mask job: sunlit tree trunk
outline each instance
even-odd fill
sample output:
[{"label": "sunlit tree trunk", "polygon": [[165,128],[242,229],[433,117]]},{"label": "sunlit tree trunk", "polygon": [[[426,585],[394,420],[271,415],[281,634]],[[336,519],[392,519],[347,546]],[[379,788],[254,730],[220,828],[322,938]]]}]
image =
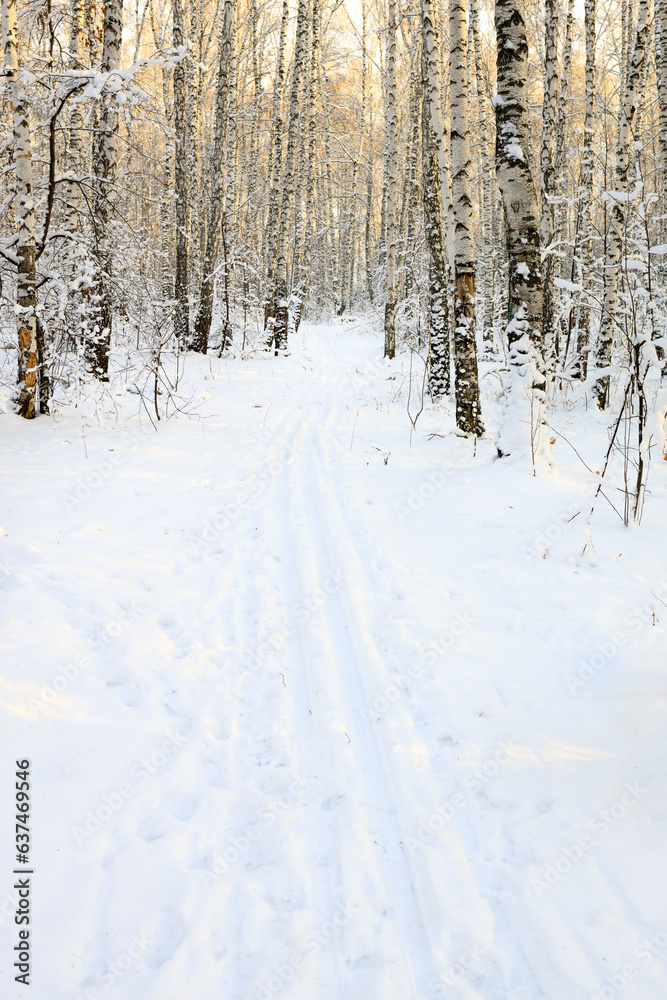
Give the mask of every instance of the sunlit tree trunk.
[{"label": "sunlit tree trunk", "polygon": [[475,67],[480,139],[480,150],[482,170],[482,192],[481,197],[482,219],[482,244],[479,250],[479,263],[478,276],[481,276],[481,284],[483,296],[483,309],[477,308],[477,314],[480,324],[484,341],[489,343],[493,342],[493,262],[492,247],[494,236],[492,215],[493,181],[486,116],[486,103],[484,99],[484,84],[482,73],[479,28],[478,0],[471,0],[471,31],[474,48],[473,62]]},{"label": "sunlit tree trunk", "polygon": [[[585,70],[586,104],[584,127],[584,145],[582,165],[582,231],[581,250],[583,262],[583,281],[588,300],[592,293],[593,237],[592,216],[593,178],[594,159],[595,95],[596,0],[585,0],[585,31],[586,59]],[[575,378],[586,379],[588,366],[588,350],[590,335],[590,306],[586,300],[582,308],[573,374]]]},{"label": "sunlit tree trunk", "polygon": [[447,300],[447,274],[446,253],[442,229],[442,212],[439,170],[431,123],[431,108],[428,77],[429,69],[422,19],[422,57],[421,61],[422,81],[421,133],[422,147],[422,190],[425,234],[429,255],[429,285],[428,308],[429,338],[429,368],[431,393],[434,399],[449,393],[450,388],[449,341],[449,320]]},{"label": "sunlit tree trunk", "polygon": [[529,115],[527,85],[528,51],[523,0],[495,0],[495,22],[497,41],[496,156],[497,177],[503,199],[507,232],[509,292],[507,338],[511,380],[503,427],[498,447],[500,454],[508,454],[521,447],[528,437],[533,459],[539,450],[546,385],[543,356],[542,280],[540,250],[538,200],[529,164]]},{"label": "sunlit tree trunk", "polygon": [[31,138],[28,103],[18,61],[17,20],[16,0],[2,0],[2,22],[4,41],[4,66],[13,116],[13,153],[16,188],[14,201],[18,233],[17,254],[18,260],[16,314],[18,341],[18,379],[17,412],[26,419],[34,419],[37,407],[39,355],[36,304],[36,268],[35,213],[33,190]]},{"label": "sunlit tree trunk", "polygon": [[[107,381],[113,317],[112,278],[113,249],[111,241],[110,224],[115,196],[114,188],[117,174],[118,158],[118,114],[116,100],[110,93],[102,96],[98,126],[93,145],[93,219],[95,230],[95,248],[97,271],[95,294],[93,327],[86,339],[86,354],[92,373],[102,381]],[[107,0],[104,19],[104,34],[101,73],[111,73],[120,68],[123,16],[123,0]]]},{"label": "sunlit tree trunk", "polygon": [[[450,191],[449,170],[445,146],[445,132],[442,114],[441,74],[440,70],[435,16],[431,0],[421,0],[422,36],[426,63],[425,76],[432,138],[436,154],[444,229],[443,235],[447,276],[446,282],[449,286],[450,264],[453,253],[453,214]],[[431,386],[435,395],[441,395],[450,391],[450,366],[449,317],[446,325],[448,338],[440,337],[431,340]]]},{"label": "sunlit tree trunk", "polygon": [[554,210],[553,197],[555,193],[554,162],[554,136],[556,121],[558,86],[557,48],[558,44],[558,0],[545,0],[545,51],[544,74],[544,95],[542,111],[541,174],[541,224],[540,231],[543,256],[543,333],[548,352],[552,351],[554,303],[554,258],[551,252],[545,252],[554,240]]},{"label": "sunlit tree trunk", "polygon": [[386,216],[387,220],[386,295],[384,331],[385,336],[384,349],[384,356],[392,359],[395,355],[396,260],[396,221],[398,186],[398,124],[396,70],[396,43],[397,17],[396,0],[389,0],[388,7],[386,71],[387,96],[386,101],[387,166],[386,177]]},{"label": "sunlit tree trunk", "polygon": [[274,343],[276,352],[286,349],[288,328],[287,252],[291,210],[295,193],[299,115],[300,109],[299,105],[306,60],[306,43],[308,32],[309,5],[307,0],[299,0],[297,16],[296,39],[294,58],[294,68],[290,104],[288,132],[282,197],[278,222],[278,235],[276,249],[276,263],[272,302],[272,316],[268,317],[266,331],[270,342]]},{"label": "sunlit tree trunk", "polygon": [[[175,268],[174,294],[176,302],[174,318],[174,333],[180,349],[185,351],[189,346],[189,204],[189,187],[187,167],[188,153],[187,78],[185,61],[182,57],[174,66],[173,80],[174,98],[174,158],[175,218],[176,227]],[[185,28],[184,0],[172,0],[173,32],[173,45],[180,48],[186,45],[187,34]]]},{"label": "sunlit tree trunk", "polygon": [[451,158],[454,224],[455,284],[454,319],[454,352],[456,419],[458,430],[469,435],[477,435],[483,432],[479,392],[475,329],[475,254],[473,238],[473,209],[471,195],[467,63],[467,36],[465,0],[449,0]]},{"label": "sunlit tree trunk", "polygon": [[662,178],[661,187],[664,197],[667,186],[667,0],[655,0],[655,47],[659,110],[659,139],[661,160],[660,165]]},{"label": "sunlit tree trunk", "polygon": [[[621,95],[618,135],[616,149],[610,228],[607,241],[607,250],[605,264],[605,287],[596,358],[597,368],[607,367],[611,361],[616,315],[619,267],[621,259],[626,215],[625,202],[628,184],[629,145],[648,33],[648,0],[640,0],[635,41],[631,60],[626,75],[626,90]],[[593,392],[599,407],[604,410],[609,402],[610,378],[608,374],[600,377],[595,384]]]}]

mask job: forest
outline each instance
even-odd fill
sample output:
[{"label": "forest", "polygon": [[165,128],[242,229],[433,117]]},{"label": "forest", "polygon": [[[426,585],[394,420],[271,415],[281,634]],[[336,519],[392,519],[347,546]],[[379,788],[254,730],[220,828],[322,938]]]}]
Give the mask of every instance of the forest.
[{"label": "forest", "polygon": [[667,8],[630,0],[524,4],[331,2],[186,1],[37,2],[3,4],[5,55],[2,126],[7,194],[2,205],[3,379],[7,395],[27,419],[93,378],[104,382],[129,365],[155,370],[164,351],[285,351],[303,316],[341,316],[370,308],[384,317],[384,353],[417,351],[426,369],[426,393],[454,400],[458,432],[475,436],[485,432],[479,393],[479,361],[496,364],[509,412],[497,446],[502,455],[518,445],[517,418],[536,455],[549,400],[585,396],[595,405],[630,422],[635,480],[630,488],[633,518],[641,512],[648,421],[665,356],[665,175],[667,157]]},{"label": "forest", "polygon": [[19,1000],[664,1000],[667,968],[666,646],[667,628],[667,0],[1,0],[4,56],[0,85],[0,484],[0,994]]}]

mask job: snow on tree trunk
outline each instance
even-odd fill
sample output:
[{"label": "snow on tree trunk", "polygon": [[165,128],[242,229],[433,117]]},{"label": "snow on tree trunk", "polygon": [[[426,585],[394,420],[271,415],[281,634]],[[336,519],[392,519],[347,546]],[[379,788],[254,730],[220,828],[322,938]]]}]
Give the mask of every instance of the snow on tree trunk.
[{"label": "snow on tree trunk", "polygon": [[264,251],[266,262],[265,287],[265,327],[272,313],[271,297],[275,274],[276,256],[278,236],[277,230],[278,222],[278,197],[282,166],[282,142],[283,136],[282,105],[284,86],[286,37],[289,11],[288,0],[283,0],[277,67],[273,93],[271,139],[268,168],[269,190],[269,202]]},{"label": "snow on tree trunk", "polygon": [[665,197],[667,185],[667,0],[655,0],[655,52],[659,109],[659,136],[661,164],[663,198]]},{"label": "snow on tree trunk", "polygon": [[[585,70],[586,104],[584,124],[582,174],[582,244],[583,276],[584,284],[589,300],[592,293],[593,239],[592,212],[594,152],[595,103],[595,90],[596,0],[585,0],[585,29],[586,59]],[[586,379],[588,364],[588,349],[590,334],[590,307],[586,301],[582,309],[573,374],[575,378]]]},{"label": "snow on tree trunk", "polygon": [[523,0],[495,0],[495,23],[497,42],[497,95],[494,100],[496,115],[496,170],[505,212],[507,236],[509,283],[507,341],[511,373],[504,418],[498,448],[501,455],[524,451],[528,440],[533,461],[543,448],[543,412],[546,384],[543,355],[542,279],[540,249],[538,200],[529,164],[529,115],[527,85],[528,49]]},{"label": "snow on tree trunk", "polygon": [[18,60],[17,21],[16,0],[2,0],[2,22],[4,41],[4,65],[13,117],[13,153],[16,188],[14,201],[18,231],[17,255],[19,260],[17,280],[17,297],[16,308],[18,343],[18,394],[16,401],[18,414],[32,420],[36,415],[39,361],[37,316],[36,311],[36,270],[35,211],[33,189],[31,139],[28,104]]},{"label": "snow on tree trunk", "polygon": [[283,192],[278,223],[278,235],[276,249],[276,264],[272,303],[272,314],[267,319],[266,333],[270,343],[274,344],[276,353],[287,348],[288,330],[287,254],[288,236],[290,224],[290,211],[294,200],[296,177],[296,160],[300,106],[300,98],[305,67],[308,30],[309,5],[307,0],[299,0],[298,5],[293,77],[290,104],[287,144],[283,182]]},{"label": "snow on tree trunk", "polygon": [[[441,81],[435,20],[431,0],[421,0],[422,37],[426,62],[425,75],[432,138],[437,161],[442,211],[445,225],[444,237],[446,276],[448,285],[453,253],[453,217],[449,178],[449,166],[446,155],[445,132],[442,116]],[[435,397],[450,391],[450,353],[449,334],[446,339],[439,336],[431,341],[431,387]],[[448,315],[446,325],[447,332],[450,326]]]},{"label": "snow on tree trunk", "polygon": [[[478,276],[481,272],[482,281],[483,307],[481,315],[481,327],[483,339],[491,345],[493,341],[493,275],[492,246],[494,238],[492,214],[493,182],[487,132],[486,111],[482,73],[479,27],[478,0],[471,0],[471,31],[474,47],[474,61],[476,77],[476,91],[479,113],[480,148],[482,171],[482,245],[479,250]],[[478,317],[481,312],[477,309]]]},{"label": "snow on tree trunk", "polygon": [[[189,213],[189,184],[187,168],[188,143],[187,90],[187,76],[184,58],[175,64],[173,77],[174,99],[174,169],[176,244],[174,290],[176,302],[174,318],[174,333],[180,349],[185,350],[189,345],[189,299],[188,295],[189,273],[189,242],[188,235]],[[172,0],[173,32],[174,47],[181,48],[186,45],[185,16],[182,0]]]},{"label": "snow on tree trunk", "polygon": [[[80,103],[75,100],[70,113],[69,126],[69,136],[68,163],[70,174],[79,177],[86,172],[83,154],[84,119]],[[70,41],[70,52],[72,59],[72,69],[79,71],[87,66],[84,9],[84,0],[73,0],[72,21]],[[73,178],[66,183],[65,198],[67,205],[67,227],[70,232],[76,232],[80,223],[81,193],[78,184]]]},{"label": "snow on tree trunk", "polygon": [[[610,228],[608,236],[605,264],[605,285],[595,366],[602,368],[608,367],[611,361],[616,315],[619,264],[621,260],[626,216],[625,203],[627,198],[629,155],[629,145],[648,33],[648,0],[640,0],[635,40],[630,63],[625,74],[626,88],[621,94],[614,174],[614,191],[606,193],[612,202]],[[594,385],[593,393],[600,409],[605,409],[609,404],[610,376],[606,374],[601,376]]]},{"label": "snow on tree trunk", "polygon": [[398,126],[397,103],[396,62],[396,42],[397,20],[396,0],[389,0],[388,7],[386,69],[387,96],[386,101],[387,166],[386,177],[386,223],[387,227],[386,248],[386,295],[384,333],[384,356],[390,358],[395,357],[396,258],[396,225],[398,182]]},{"label": "snow on tree trunk", "polygon": [[442,229],[442,212],[440,182],[437,156],[432,131],[428,77],[429,69],[424,38],[422,44],[422,190],[425,234],[429,253],[429,296],[428,301],[429,343],[429,368],[431,393],[434,399],[446,394],[450,389],[449,338],[449,321],[447,299],[447,276],[446,253]]},{"label": "snow on tree trunk", "polygon": [[543,121],[540,164],[541,168],[541,223],[540,230],[542,249],[544,255],[542,268],[543,280],[543,334],[548,353],[551,353],[553,333],[554,298],[554,258],[551,252],[545,252],[554,240],[554,211],[553,198],[555,191],[554,160],[554,134],[556,118],[558,91],[558,76],[557,57],[558,35],[557,29],[558,17],[558,0],[545,0],[545,51],[544,74],[544,96],[542,114]]},{"label": "snow on tree trunk", "polygon": [[202,277],[192,347],[196,351],[206,354],[212,319],[214,290],[214,278],[220,241],[223,212],[225,208],[225,180],[227,160],[225,151],[230,107],[230,87],[234,23],[234,0],[225,0],[222,14],[216,94],[210,206],[210,210],[205,247]]},{"label": "snow on tree trunk", "polygon": [[475,333],[475,254],[473,238],[473,215],[471,194],[467,64],[467,37],[465,0],[449,0],[450,79],[450,122],[455,254],[454,350],[456,421],[458,430],[468,435],[478,435],[483,433],[478,381],[478,372]]},{"label": "snow on tree trunk", "polygon": [[[117,174],[118,154],[118,111],[115,99],[109,92],[102,96],[98,125],[93,142],[93,219],[95,234],[96,277],[93,311],[93,324],[85,339],[85,354],[92,374],[101,381],[107,381],[113,317],[112,285],[113,253],[110,226],[115,196],[114,188]],[[109,74],[120,68],[123,14],[123,0],[108,0],[105,7],[103,49],[100,69],[102,73]]]}]

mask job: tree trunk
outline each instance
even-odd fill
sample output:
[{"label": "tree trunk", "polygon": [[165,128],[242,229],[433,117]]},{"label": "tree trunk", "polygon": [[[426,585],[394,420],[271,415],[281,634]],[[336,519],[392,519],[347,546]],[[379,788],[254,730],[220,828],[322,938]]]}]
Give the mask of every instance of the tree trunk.
[{"label": "tree trunk", "polygon": [[[98,126],[93,142],[93,220],[95,232],[96,280],[93,314],[93,327],[86,337],[85,354],[93,375],[102,381],[108,381],[109,354],[111,343],[113,313],[112,286],[113,254],[109,229],[115,195],[114,188],[117,172],[118,150],[118,114],[116,100],[109,94],[102,97]],[[123,12],[123,0],[107,0],[104,19],[104,33],[101,72],[106,74],[120,68]]]},{"label": "tree trunk", "polygon": [[424,30],[424,20],[422,17],[422,118],[422,189],[425,235],[429,253],[429,290],[428,307],[429,339],[429,379],[432,398],[436,399],[447,394],[450,388],[449,342],[449,320],[447,300],[447,272],[446,253],[442,229],[442,214],[440,181],[437,157],[432,131],[429,86],[429,67]]},{"label": "tree trunk", "polygon": [[[583,283],[589,301],[592,294],[593,238],[592,217],[593,177],[594,160],[595,92],[596,0],[585,0],[585,28],[586,50],[585,78],[586,92],[586,105],[584,125],[584,146],[582,166],[582,237]],[[573,376],[582,379],[587,378],[588,362],[588,350],[590,334],[590,306],[587,300],[582,307]]]},{"label": "tree trunk", "polygon": [[386,298],[384,331],[385,335],[384,356],[392,359],[395,355],[396,258],[396,219],[398,184],[398,127],[397,104],[396,63],[396,42],[397,20],[396,0],[389,0],[388,7],[386,71],[387,89],[386,112],[387,156],[386,189],[386,216],[387,222],[386,255]]},{"label": "tree trunk", "polygon": [[[605,265],[605,288],[596,359],[597,368],[607,367],[611,361],[615,325],[618,285],[618,273],[622,252],[625,223],[625,199],[628,183],[629,143],[642,67],[644,61],[648,32],[648,0],[640,0],[635,41],[631,60],[626,75],[626,89],[621,94],[621,101],[614,173],[615,190],[611,196],[612,200],[610,231],[608,235]],[[595,384],[593,392],[600,409],[605,409],[609,404],[610,375],[603,375]]]},{"label": "tree trunk", "polygon": [[[431,130],[438,166],[438,176],[445,230],[443,235],[447,278],[447,286],[451,285],[450,278],[453,253],[453,213],[450,193],[449,172],[445,144],[445,132],[442,115],[441,74],[437,56],[438,48],[435,21],[431,0],[421,0],[422,37],[426,62],[426,83]],[[449,335],[446,340],[439,338],[431,342],[431,384],[436,396],[450,391],[450,353]],[[449,332],[450,325],[448,316],[446,325]]]},{"label": "tree trunk", "polygon": [[540,230],[543,258],[542,272],[543,278],[543,334],[548,353],[552,353],[554,302],[554,258],[552,252],[546,252],[554,241],[554,210],[553,197],[555,193],[554,160],[553,154],[558,92],[558,74],[557,57],[558,35],[557,29],[558,17],[558,0],[545,0],[545,43],[543,120],[540,164],[541,168],[541,223]]},{"label": "tree trunk", "polygon": [[[189,268],[188,264],[189,250],[188,228],[189,216],[189,187],[187,171],[188,141],[187,96],[187,78],[185,61],[182,57],[174,66],[173,82],[174,94],[174,151],[175,161],[174,166],[176,246],[174,293],[176,301],[174,320],[174,332],[180,351],[189,348]],[[186,44],[185,18],[182,0],[172,0],[173,32],[173,45],[180,48]]]},{"label": "tree trunk", "polygon": [[5,70],[13,116],[14,168],[16,182],[15,207],[18,230],[17,255],[19,259],[16,309],[18,341],[18,394],[16,400],[18,414],[32,420],[36,415],[39,378],[38,322],[36,311],[36,271],[35,210],[33,192],[31,140],[28,103],[18,62],[17,19],[16,0],[2,0],[2,23],[4,39]]},{"label": "tree trunk", "polygon": [[454,350],[456,421],[458,430],[467,435],[480,435],[483,430],[479,392],[475,329],[475,255],[473,237],[473,216],[471,195],[467,63],[467,36],[465,0],[450,0],[449,5],[451,159],[454,221],[455,287],[454,315],[455,319]]},{"label": "tree trunk", "polygon": [[521,447],[529,427],[531,453],[534,458],[538,451],[546,384],[543,357],[542,280],[540,250],[538,202],[529,164],[529,115],[527,85],[528,48],[523,0],[495,0],[495,22],[497,41],[496,161],[497,177],[503,200],[507,232],[509,283],[507,336],[511,381],[504,423],[498,448],[502,455]]}]

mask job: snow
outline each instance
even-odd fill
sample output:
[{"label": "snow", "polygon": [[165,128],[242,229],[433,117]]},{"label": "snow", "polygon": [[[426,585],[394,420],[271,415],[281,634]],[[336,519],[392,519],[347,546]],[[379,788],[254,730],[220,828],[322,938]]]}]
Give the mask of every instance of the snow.
[{"label": "snow", "polygon": [[[180,995],[208,1000],[368,1000],[564,1000],[663,1000],[667,995],[665,704],[667,592],[664,533],[667,465],[655,445],[643,526],[626,530],[602,498],[588,517],[607,445],[606,419],[580,402],[547,415],[554,442],[552,466],[497,457],[495,443],[504,406],[495,375],[482,364],[485,419],[491,436],[475,443],[455,436],[450,404],[426,405],[413,434],[406,414],[408,358],[382,361],[382,333],[368,320],[313,327],[304,320],[287,357],[225,358],[188,356],[183,377],[190,408],[152,428],[136,395],[114,387],[97,405],[64,403],[52,417],[30,422],[2,415],[4,513],[0,541],[0,587],[3,596],[2,787],[8,804],[16,758],[32,760],[33,898],[33,985],[15,985],[7,958],[15,944],[11,811],[6,808],[0,836],[4,995],[51,1000],[169,1000]],[[615,460],[605,482],[615,498],[623,465]]]}]

